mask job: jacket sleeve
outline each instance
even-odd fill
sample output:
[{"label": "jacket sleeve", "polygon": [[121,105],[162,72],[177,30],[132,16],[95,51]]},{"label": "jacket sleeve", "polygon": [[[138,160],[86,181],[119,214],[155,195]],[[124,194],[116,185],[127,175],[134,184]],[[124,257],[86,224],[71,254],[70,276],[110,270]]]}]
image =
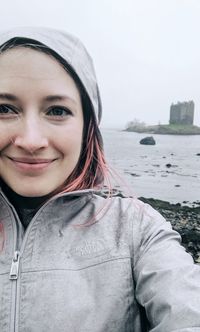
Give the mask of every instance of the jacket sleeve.
[{"label": "jacket sleeve", "polygon": [[140,216],[135,218],[133,228],[134,260],[134,275],[136,286],[136,298],[138,302],[145,310],[148,321],[150,325],[150,331],[155,332],[200,332],[200,266],[195,264],[190,254],[186,253],[185,249],[180,244],[181,240],[180,235],[172,229],[170,224],[156,211],[145,203],[140,210]]}]

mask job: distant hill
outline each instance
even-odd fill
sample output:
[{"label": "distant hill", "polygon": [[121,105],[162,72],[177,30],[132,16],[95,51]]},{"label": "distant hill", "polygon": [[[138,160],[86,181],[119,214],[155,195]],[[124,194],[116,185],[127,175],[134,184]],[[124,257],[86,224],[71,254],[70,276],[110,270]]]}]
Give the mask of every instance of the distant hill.
[{"label": "distant hill", "polygon": [[141,133],[157,134],[161,134],[180,135],[200,135],[200,127],[192,125],[169,124],[168,124],[164,125],[156,125],[148,126],[144,125],[144,126],[139,125],[129,126],[125,129],[125,131]]}]

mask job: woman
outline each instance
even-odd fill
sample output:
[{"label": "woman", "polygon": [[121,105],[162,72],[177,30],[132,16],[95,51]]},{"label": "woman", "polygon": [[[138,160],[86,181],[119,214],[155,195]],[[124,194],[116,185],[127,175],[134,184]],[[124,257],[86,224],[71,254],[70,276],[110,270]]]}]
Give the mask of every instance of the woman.
[{"label": "woman", "polygon": [[200,269],[193,262],[191,257],[180,244],[180,237],[162,217],[149,206],[131,198],[106,197],[101,190],[108,172],[104,157],[100,132],[98,126],[101,116],[101,104],[92,61],[82,44],[75,38],[63,32],[42,28],[17,28],[0,34],[0,175],[1,179],[0,208],[0,332],[47,332],[80,331],[107,332],[152,331],[156,332],[183,331],[200,331]]}]

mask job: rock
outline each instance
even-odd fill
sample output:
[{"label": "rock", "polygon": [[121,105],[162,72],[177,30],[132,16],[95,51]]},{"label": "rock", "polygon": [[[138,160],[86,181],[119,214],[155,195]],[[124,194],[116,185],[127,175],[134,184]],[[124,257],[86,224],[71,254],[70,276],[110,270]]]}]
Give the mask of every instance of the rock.
[{"label": "rock", "polygon": [[169,163],[165,165],[165,166],[169,168],[172,167],[177,168],[179,166],[177,165],[173,165]]},{"label": "rock", "polygon": [[140,140],[140,144],[145,145],[155,145],[156,143],[153,137],[154,136],[149,136],[147,137],[146,137]]}]

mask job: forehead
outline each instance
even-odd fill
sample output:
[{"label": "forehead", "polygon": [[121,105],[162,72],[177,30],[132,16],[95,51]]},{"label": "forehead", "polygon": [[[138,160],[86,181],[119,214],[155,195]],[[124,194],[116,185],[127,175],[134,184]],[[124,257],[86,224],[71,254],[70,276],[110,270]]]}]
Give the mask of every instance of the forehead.
[{"label": "forehead", "polygon": [[9,72],[13,71],[17,71],[17,69],[21,70],[21,67],[24,66],[24,69],[28,70],[28,68],[35,70],[35,73],[43,72],[49,70],[55,74],[61,74],[66,73],[64,69],[58,61],[51,56],[40,51],[35,50],[25,47],[18,47],[7,50],[0,54],[0,69],[4,71],[5,70]]},{"label": "forehead", "polygon": [[18,47],[7,50],[0,54],[0,67],[1,73],[18,73],[22,74],[22,68],[24,68],[24,72],[35,72],[36,76],[39,74],[40,77],[51,75],[52,73],[56,76],[63,76],[64,74],[69,77],[69,75],[62,66],[56,59],[49,55],[39,51],[25,47]]},{"label": "forehead", "polygon": [[18,47],[6,51],[0,54],[0,92],[10,92],[1,90],[5,90],[10,89],[17,93],[22,88],[28,89],[28,87],[36,91],[40,90],[42,92],[48,90],[52,90],[49,92],[58,94],[68,92],[75,99],[80,99],[80,93],[73,79],[56,59],[49,55],[42,52],[25,47]]}]

